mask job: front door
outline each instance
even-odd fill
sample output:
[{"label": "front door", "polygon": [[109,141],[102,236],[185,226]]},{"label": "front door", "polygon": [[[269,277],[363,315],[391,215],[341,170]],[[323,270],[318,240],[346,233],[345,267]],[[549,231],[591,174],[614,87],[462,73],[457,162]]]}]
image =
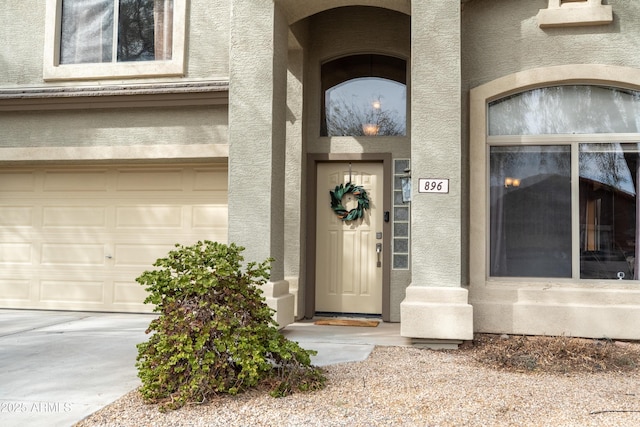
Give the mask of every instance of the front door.
[{"label": "front door", "polygon": [[[315,300],[317,312],[380,314],[382,310],[383,254],[383,163],[362,163],[334,162],[317,164],[317,199]],[[350,182],[356,185],[361,186],[366,190],[370,203],[369,209],[364,210],[363,218],[344,222],[331,207],[331,191],[341,184]],[[357,195],[346,193],[341,201],[347,211],[357,206]]]}]

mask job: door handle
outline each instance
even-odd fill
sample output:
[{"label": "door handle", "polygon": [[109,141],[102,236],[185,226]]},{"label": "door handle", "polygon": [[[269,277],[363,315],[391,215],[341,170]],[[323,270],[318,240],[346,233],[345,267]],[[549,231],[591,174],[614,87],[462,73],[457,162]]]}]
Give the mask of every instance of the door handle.
[{"label": "door handle", "polygon": [[376,243],[377,262],[377,267],[380,268],[381,268],[382,264],[381,263],[382,243]]}]

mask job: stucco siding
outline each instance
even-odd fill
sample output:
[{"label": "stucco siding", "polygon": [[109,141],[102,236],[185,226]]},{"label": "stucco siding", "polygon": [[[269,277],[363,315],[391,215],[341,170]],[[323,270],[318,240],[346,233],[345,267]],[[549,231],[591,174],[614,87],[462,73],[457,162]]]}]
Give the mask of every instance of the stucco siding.
[{"label": "stucco siding", "polygon": [[14,1],[5,1],[0,9],[0,38],[3,42],[0,48],[0,86],[17,85],[33,85],[42,83],[42,56],[44,40],[45,6],[45,1],[31,1],[26,8],[24,2]]},{"label": "stucco siding", "polygon": [[0,148],[19,147],[81,147],[104,146],[148,145],[227,144],[227,106],[213,107],[192,107],[153,109],[120,109],[98,110],[63,110],[24,112],[3,112],[0,116],[0,126],[3,136],[0,140]]},{"label": "stucco siding", "polygon": [[474,0],[464,4],[462,15],[462,43],[463,87],[471,88],[509,74],[528,69],[567,64],[602,64],[640,67],[640,57],[637,53],[640,46],[640,1],[610,0],[606,2],[613,7],[614,21],[608,25],[550,28],[539,28],[536,16],[539,10],[547,7],[548,0]]}]

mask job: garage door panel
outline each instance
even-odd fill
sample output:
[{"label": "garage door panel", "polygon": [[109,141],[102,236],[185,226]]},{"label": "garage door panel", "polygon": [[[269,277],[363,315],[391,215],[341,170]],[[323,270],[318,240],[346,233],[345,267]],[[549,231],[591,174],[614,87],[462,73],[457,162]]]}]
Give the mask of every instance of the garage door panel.
[{"label": "garage door panel", "polygon": [[0,281],[0,295],[2,295],[2,299],[7,300],[28,301],[30,298],[31,280],[27,279],[20,279],[2,278]]},{"label": "garage door panel", "polygon": [[29,243],[9,243],[5,242],[0,244],[0,264],[32,264],[32,245]]},{"label": "garage door panel", "polygon": [[30,171],[17,171],[13,172],[0,172],[0,193],[5,192],[13,193],[20,192],[31,192],[35,191],[36,185],[36,178],[34,172]]},{"label": "garage door panel", "polygon": [[105,192],[108,190],[108,174],[106,170],[100,171],[84,171],[51,171],[45,173],[44,178],[43,190],[46,192]]},{"label": "garage door panel", "polygon": [[106,227],[107,223],[107,208],[104,206],[53,206],[43,208],[43,227],[47,228],[68,227]]},{"label": "garage door panel", "polygon": [[226,191],[228,187],[228,177],[226,168],[217,168],[219,169],[196,170],[194,172],[194,182],[193,189],[196,191],[222,191],[226,196]]},{"label": "garage door panel", "polygon": [[89,244],[67,243],[43,243],[41,251],[41,264],[48,265],[88,266],[89,265],[94,266],[105,265],[106,254],[104,244]]},{"label": "garage door panel", "polygon": [[140,305],[148,295],[144,287],[136,282],[124,281],[115,281],[113,288],[113,294],[112,298],[114,305],[122,304],[125,305]]},{"label": "garage door panel", "polygon": [[183,191],[184,187],[183,178],[183,170],[178,170],[164,170],[160,171],[138,170],[124,170],[119,172],[117,180],[117,191]]},{"label": "garage door panel", "polygon": [[40,299],[43,301],[54,302],[58,301],[61,302],[104,303],[104,282],[92,280],[42,280],[40,288]]},{"label": "garage door panel", "polygon": [[175,245],[166,243],[164,244],[152,244],[140,242],[140,243],[115,244],[115,255],[113,259],[115,266],[122,267],[143,267],[148,269],[152,268],[152,264],[159,258],[163,257],[171,250],[175,249]]},{"label": "garage door panel", "polygon": [[0,206],[0,223],[5,227],[31,227],[33,222],[33,207],[27,206]]},{"label": "garage door panel", "polygon": [[120,206],[116,208],[116,228],[163,229],[169,228],[178,229],[183,228],[183,223],[182,206],[176,205],[165,205],[163,206]]},{"label": "garage door panel", "polygon": [[192,227],[200,229],[215,228],[223,228],[226,230],[228,227],[228,222],[227,205],[214,205],[212,206],[194,206],[192,209]]}]

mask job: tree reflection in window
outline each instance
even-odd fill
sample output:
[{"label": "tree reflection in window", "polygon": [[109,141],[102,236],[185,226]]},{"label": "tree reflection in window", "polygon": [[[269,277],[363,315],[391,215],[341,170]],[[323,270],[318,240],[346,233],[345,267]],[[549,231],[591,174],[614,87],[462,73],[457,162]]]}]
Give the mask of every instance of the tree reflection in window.
[{"label": "tree reflection in window", "polygon": [[118,61],[126,61],[155,60],[154,43],[154,0],[121,0],[119,8],[118,37]]},{"label": "tree reflection in window", "polygon": [[322,70],[323,101],[321,131],[322,136],[406,136],[406,62],[401,59],[379,55],[355,55],[332,61],[323,65]]},{"label": "tree reflection in window", "polygon": [[164,60],[170,60],[172,55],[173,11],[173,0],[63,0],[61,17],[60,64],[69,64]]},{"label": "tree reflection in window", "polygon": [[640,92],[607,87],[580,85],[568,85],[539,88],[517,94],[490,103],[489,128],[489,135],[532,135],[555,134],[640,133]]},{"label": "tree reflection in window", "polygon": [[640,151],[637,143],[602,143],[598,144],[580,144],[580,251],[581,279],[638,279],[638,264],[640,260],[638,252],[638,235],[637,216],[639,207],[636,190],[640,163],[638,159]]}]

